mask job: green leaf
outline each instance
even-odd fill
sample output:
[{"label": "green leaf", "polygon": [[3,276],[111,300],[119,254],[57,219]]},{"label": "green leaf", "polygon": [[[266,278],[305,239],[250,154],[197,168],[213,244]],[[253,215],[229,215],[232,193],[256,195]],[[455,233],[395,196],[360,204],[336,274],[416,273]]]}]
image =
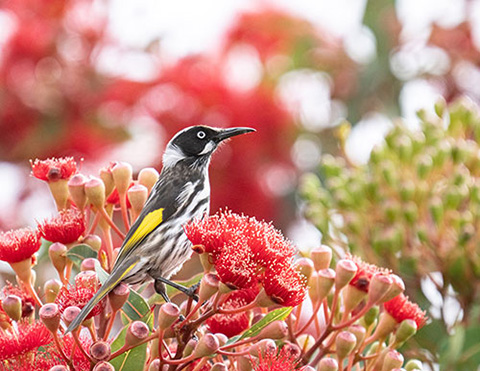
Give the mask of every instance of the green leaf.
[{"label": "green leaf", "polygon": [[153,327],[153,318],[151,310],[149,305],[143,297],[132,289],[130,289],[130,293],[127,301],[122,308],[122,322],[125,324],[138,320],[144,322],[151,328]]},{"label": "green leaf", "polygon": [[255,336],[259,334],[261,330],[271,323],[275,321],[279,321],[286,319],[291,312],[293,307],[283,307],[270,312],[264,317],[259,321],[253,325],[250,329],[246,330],[238,339],[234,340],[235,341],[241,340],[246,338]]},{"label": "green leaf", "polygon": [[107,279],[108,279],[109,275],[101,266],[99,260],[95,261],[95,270],[99,279],[100,283],[103,285]]},{"label": "green leaf", "polygon": [[97,252],[90,247],[89,245],[84,244],[80,244],[73,247],[67,251],[66,255],[79,269],[83,260],[87,258],[97,258]]},{"label": "green leaf", "polygon": [[[124,371],[135,370],[139,369],[146,363],[146,358],[147,342],[121,354],[109,362],[114,366],[115,370],[120,371]],[[123,347],[125,341],[125,337],[128,326],[127,324],[120,332],[116,338],[111,345],[112,354]]]}]

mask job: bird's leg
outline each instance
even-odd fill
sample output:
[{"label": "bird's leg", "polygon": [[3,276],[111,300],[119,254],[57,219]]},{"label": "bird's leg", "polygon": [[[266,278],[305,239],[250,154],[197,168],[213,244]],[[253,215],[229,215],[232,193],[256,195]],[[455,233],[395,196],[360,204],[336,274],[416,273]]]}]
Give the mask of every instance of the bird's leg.
[{"label": "bird's leg", "polygon": [[155,280],[155,288],[156,292],[160,294],[164,299],[169,297],[166,295],[165,284],[166,284],[178,290],[197,301],[199,300],[198,295],[197,297],[196,292],[200,284],[198,283],[188,288],[184,286],[177,283],[171,281],[162,277],[156,277]]},{"label": "bird's leg", "polygon": [[170,298],[168,296],[166,292],[166,288],[165,284],[161,281],[157,279],[155,279],[154,284],[155,291],[160,295],[161,295],[164,300],[166,303],[170,302]]}]

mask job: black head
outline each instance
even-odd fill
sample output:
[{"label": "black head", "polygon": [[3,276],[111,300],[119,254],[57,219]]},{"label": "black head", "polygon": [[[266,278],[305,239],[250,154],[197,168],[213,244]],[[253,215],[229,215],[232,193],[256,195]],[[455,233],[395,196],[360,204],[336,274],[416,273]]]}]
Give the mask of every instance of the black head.
[{"label": "black head", "polygon": [[182,130],[175,135],[168,144],[163,159],[164,165],[169,166],[173,165],[182,160],[187,160],[194,161],[204,159],[209,159],[212,154],[221,142],[231,137],[255,131],[253,128],[240,127],[223,129],[204,126],[193,126]]}]

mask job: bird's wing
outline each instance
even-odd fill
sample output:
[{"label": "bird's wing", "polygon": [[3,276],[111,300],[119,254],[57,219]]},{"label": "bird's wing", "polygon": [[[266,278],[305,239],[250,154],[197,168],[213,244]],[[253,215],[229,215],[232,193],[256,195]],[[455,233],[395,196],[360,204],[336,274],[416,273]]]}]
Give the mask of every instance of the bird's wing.
[{"label": "bird's wing", "polygon": [[[81,324],[91,310],[132,271],[141,258],[140,254],[132,254],[136,247],[151,233],[173,214],[178,206],[178,197],[182,192],[183,187],[177,183],[169,183],[165,184],[157,184],[154,190],[151,194],[139,216],[128,232],[122,246],[111,273],[106,281],[69,326],[67,332],[72,331]],[[158,194],[160,188],[162,193]]]}]

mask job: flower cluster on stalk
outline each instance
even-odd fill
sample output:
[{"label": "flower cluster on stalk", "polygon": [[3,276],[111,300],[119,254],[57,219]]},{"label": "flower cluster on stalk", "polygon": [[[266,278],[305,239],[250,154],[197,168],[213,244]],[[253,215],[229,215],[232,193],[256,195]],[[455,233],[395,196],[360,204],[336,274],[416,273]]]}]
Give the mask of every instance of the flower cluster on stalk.
[{"label": "flower cluster on stalk", "polygon": [[221,281],[231,289],[245,289],[261,285],[274,302],[286,306],[295,306],[302,302],[306,293],[306,279],[296,271],[293,264],[293,260],[296,250],[292,243],[283,237],[284,236],[269,223],[259,221],[252,217],[237,214],[229,211],[225,211],[203,219],[193,221],[185,226],[185,232],[194,246],[194,251],[200,251],[207,254],[209,260],[213,263]]}]

